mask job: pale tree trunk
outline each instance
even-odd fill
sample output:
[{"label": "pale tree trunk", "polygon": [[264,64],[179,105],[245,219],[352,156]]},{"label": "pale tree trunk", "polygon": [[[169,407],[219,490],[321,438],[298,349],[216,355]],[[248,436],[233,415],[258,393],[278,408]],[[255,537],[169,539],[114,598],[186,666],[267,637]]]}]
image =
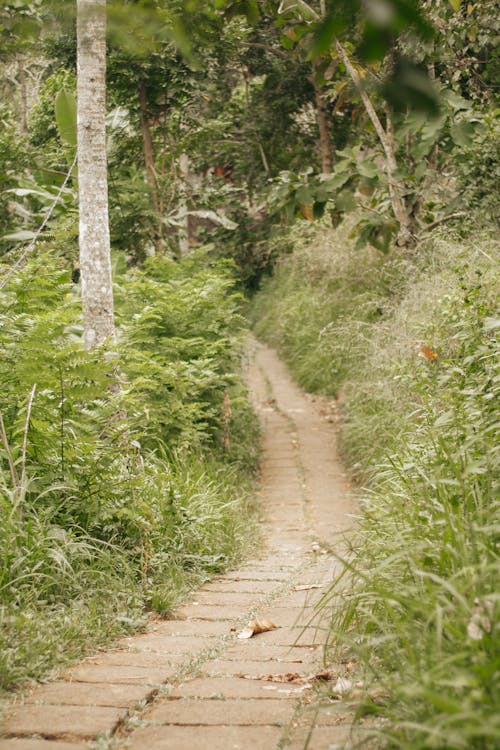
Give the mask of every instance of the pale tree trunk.
[{"label": "pale tree trunk", "polygon": [[27,93],[26,78],[25,61],[22,55],[20,53],[17,58],[18,68],[18,75],[20,88],[21,110],[21,129],[23,134],[28,134],[28,106]]},{"label": "pale tree trunk", "polygon": [[114,335],[113,303],[108,206],[105,117],[106,69],[106,0],[77,0],[77,88],[78,110],[77,124],[78,146],[79,232],[80,261],[84,331],[84,341],[86,348],[91,349]]},{"label": "pale tree trunk", "polygon": [[181,181],[181,187],[182,197],[179,205],[181,217],[180,221],[181,227],[178,234],[179,253],[181,257],[189,252],[190,247],[189,228],[189,221],[187,197],[189,182],[189,156],[185,153],[181,153],[179,160],[179,169]]},{"label": "pale tree trunk", "polygon": [[391,203],[394,215],[399,224],[399,231],[396,243],[401,247],[408,248],[413,244],[413,236],[411,230],[411,221],[403,198],[404,186],[398,182],[396,175],[397,167],[395,143],[390,110],[386,109],[386,128],[385,130],[364,87],[356,70],[352,64],[343,46],[337,40],[336,45],[337,51],[350,77],[358,90],[367,113],[379,138],[385,154],[386,171],[388,180]]},{"label": "pale tree trunk", "polygon": [[157,182],[154,153],[150,121],[148,116],[146,90],[143,82],[139,86],[138,92],[141,116],[141,129],[143,144],[143,150],[146,173],[146,179],[148,184],[151,189],[151,193],[154,210],[160,217],[160,222],[159,227],[155,234],[155,249],[157,254],[161,251],[162,241],[162,232],[161,215],[158,195]]}]

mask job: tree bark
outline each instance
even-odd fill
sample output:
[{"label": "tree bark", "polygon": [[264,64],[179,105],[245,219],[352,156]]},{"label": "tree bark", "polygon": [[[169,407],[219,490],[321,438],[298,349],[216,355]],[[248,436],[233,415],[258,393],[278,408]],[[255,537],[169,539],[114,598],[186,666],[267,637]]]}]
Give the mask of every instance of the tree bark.
[{"label": "tree bark", "polygon": [[[138,92],[141,116],[141,129],[143,144],[143,150],[146,173],[146,180],[151,189],[151,193],[154,210],[160,216],[160,208],[158,194],[156,174],[154,153],[150,122],[148,117],[146,92],[144,83],[141,83],[139,87]],[[162,234],[161,217],[159,227],[155,235],[155,249],[157,253],[161,252],[161,247],[162,243],[161,236]]]},{"label": "tree bark", "polygon": [[189,156],[185,153],[181,153],[179,160],[179,169],[181,184],[181,190],[182,196],[179,205],[181,216],[180,222],[183,227],[179,229],[178,236],[179,253],[181,257],[189,252],[190,248],[189,223],[188,206],[187,198],[189,181]]},{"label": "tree bark", "polygon": [[91,349],[114,336],[114,323],[108,204],[105,118],[106,70],[106,0],[77,0],[77,89],[78,109],[77,122],[78,156],[79,220],[79,240],[84,332],[84,341],[86,348]]},{"label": "tree bark", "polygon": [[397,180],[396,176],[397,166],[395,144],[390,111],[386,111],[386,130],[383,126],[367,93],[363,86],[359,76],[351,62],[343,46],[337,40],[336,45],[337,51],[350,77],[358,90],[367,113],[371,120],[383,148],[385,155],[386,171],[388,179],[391,203],[394,215],[399,224],[399,230],[397,241],[398,246],[408,248],[414,243],[410,225],[410,220],[403,197],[403,187]]},{"label": "tree bark", "polygon": [[18,70],[18,74],[20,89],[21,111],[21,130],[23,134],[28,134],[28,102],[26,80],[25,62],[23,57],[20,53],[17,58]]}]

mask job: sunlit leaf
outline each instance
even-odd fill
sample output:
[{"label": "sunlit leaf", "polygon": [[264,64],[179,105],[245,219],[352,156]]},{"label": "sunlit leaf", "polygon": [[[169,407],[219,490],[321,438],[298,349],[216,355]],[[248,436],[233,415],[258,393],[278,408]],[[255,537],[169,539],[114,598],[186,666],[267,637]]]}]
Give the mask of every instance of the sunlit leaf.
[{"label": "sunlit leaf", "polygon": [[77,104],[75,95],[71,92],[65,89],[61,89],[57,94],[55,100],[55,115],[58,132],[62,142],[75,148],[77,144]]}]

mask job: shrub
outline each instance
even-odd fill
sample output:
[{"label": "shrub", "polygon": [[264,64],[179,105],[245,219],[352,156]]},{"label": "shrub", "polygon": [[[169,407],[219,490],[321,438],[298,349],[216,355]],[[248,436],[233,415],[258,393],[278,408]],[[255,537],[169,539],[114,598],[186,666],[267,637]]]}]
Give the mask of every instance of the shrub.
[{"label": "shrub", "polygon": [[32,259],[8,281],[1,293],[0,362],[0,405],[3,450],[0,456],[0,496],[2,505],[0,595],[2,622],[0,650],[5,650],[0,688],[6,689],[30,676],[40,676],[52,665],[74,657],[94,643],[108,640],[120,631],[138,625],[145,607],[167,612],[188,588],[240,558],[253,531],[247,486],[257,463],[257,430],[238,371],[242,320],[230,270],[221,264],[210,266],[199,259],[195,271],[192,258],[183,265],[160,259],[151,260],[144,271],[116,276],[117,346],[88,353],[82,346],[79,296],[62,259],[50,253]]},{"label": "shrub", "polygon": [[[364,724],[365,735],[382,748],[496,748],[500,734],[498,694],[493,687],[499,680],[498,639],[498,484],[500,467],[497,406],[500,384],[498,361],[498,246],[483,233],[464,243],[437,236],[420,246],[413,262],[374,257],[371,266],[364,255],[353,251],[344,235],[321,229],[308,238],[311,250],[298,240],[293,257],[285,258],[253,307],[258,332],[268,335],[279,347],[304,384],[330,394],[341,392],[342,418],[340,436],[342,452],[355,476],[364,482],[358,522],[343,569],[319,607],[332,615],[326,653],[331,660],[347,649],[356,658],[365,685],[358,716],[374,715],[382,720]],[[320,340],[327,325],[329,345]],[[272,332],[272,320],[278,320],[277,332]]]}]

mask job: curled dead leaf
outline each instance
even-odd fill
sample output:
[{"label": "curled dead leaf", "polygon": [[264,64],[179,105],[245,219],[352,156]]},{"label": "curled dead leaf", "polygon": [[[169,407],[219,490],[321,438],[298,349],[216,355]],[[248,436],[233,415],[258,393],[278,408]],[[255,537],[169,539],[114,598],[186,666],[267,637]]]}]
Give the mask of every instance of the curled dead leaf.
[{"label": "curled dead leaf", "polygon": [[265,619],[261,620],[254,619],[249,622],[248,625],[236,636],[240,639],[247,639],[252,637],[255,635],[270,631],[277,628],[275,624],[270,621]]},{"label": "curled dead leaf", "polygon": [[419,356],[431,361],[437,359],[439,355],[428,346],[422,343],[419,348]]}]

